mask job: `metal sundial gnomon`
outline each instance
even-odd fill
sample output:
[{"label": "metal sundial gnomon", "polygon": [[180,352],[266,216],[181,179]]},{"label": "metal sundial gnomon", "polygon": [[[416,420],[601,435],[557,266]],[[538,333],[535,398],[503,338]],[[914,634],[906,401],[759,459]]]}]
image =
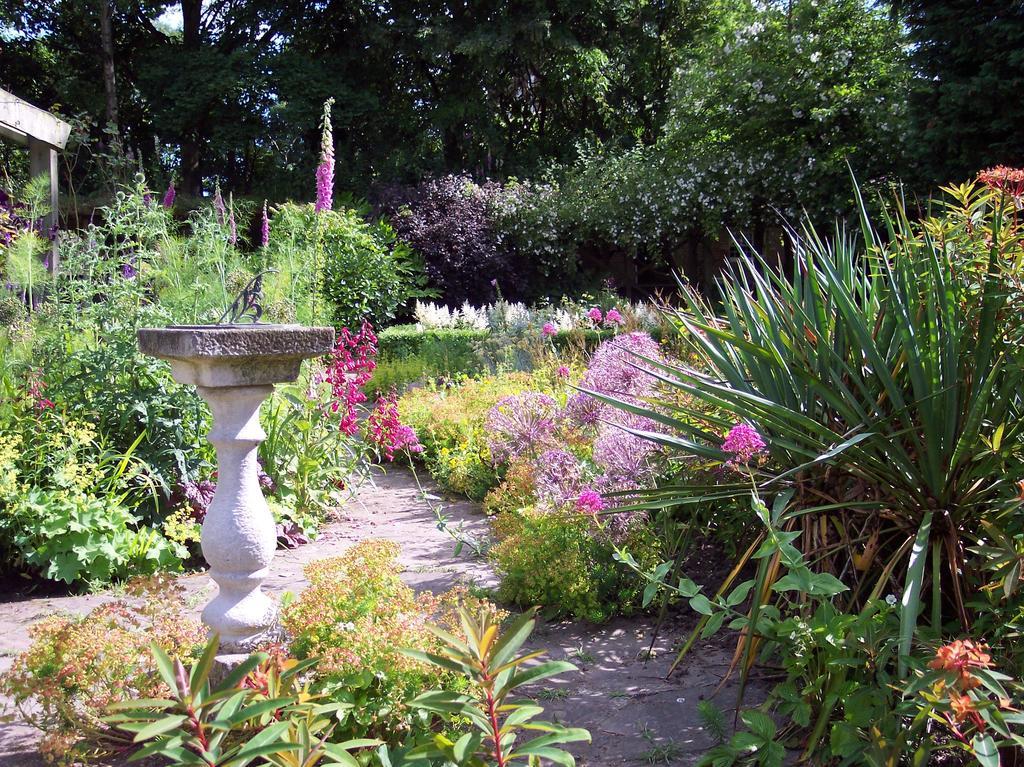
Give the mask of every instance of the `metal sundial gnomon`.
[{"label": "metal sundial gnomon", "polygon": [[251,279],[216,323],[218,325],[230,324],[231,325],[248,323],[255,324],[259,322],[263,312],[263,308],[260,302],[262,295],[262,282],[265,275],[278,273],[277,269],[270,269],[259,273]]}]

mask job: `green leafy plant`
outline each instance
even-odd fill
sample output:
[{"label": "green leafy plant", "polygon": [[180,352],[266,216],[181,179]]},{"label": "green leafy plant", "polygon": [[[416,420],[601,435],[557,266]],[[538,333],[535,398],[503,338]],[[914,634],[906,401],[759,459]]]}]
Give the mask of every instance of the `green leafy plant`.
[{"label": "green leafy plant", "polygon": [[387,540],[366,540],[354,546],[338,557],[311,563],[303,571],[311,584],[282,612],[282,624],[291,637],[290,650],[298,659],[319,658],[314,691],[351,705],[339,714],[338,737],[378,737],[393,747],[409,745],[431,734],[437,723],[422,712],[410,709],[406,701],[423,689],[461,690],[466,682],[443,669],[416,661],[400,652],[402,647],[432,652],[438,641],[426,628],[430,621],[441,623],[458,633],[456,610],[465,603],[498,612],[494,607],[457,588],[442,595],[415,592],[400,579],[399,546]]},{"label": "green leafy plant", "polygon": [[[503,767],[514,764],[538,765],[544,760],[563,765],[575,765],[575,759],[557,745],[590,740],[590,734],[585,729],[564,727],[535,719],[544,711],[539,706],[510,699],[518,688],[576,669],[571,663],[555,661],[526,665],[543,653],[516,655],[536,625],[533,612],[524,613],[501,632],[492,612],[461,610],[460,615],[465,641],[441,629],[431,627],[443,644],[439,652],[404,651],[411,657],[460,674],[472,681],[474,695],[437,691],[425,692],[411,701],[412,706],[449,718],[458,717],[470,723],[471,730],[454,741],[445,735],[435,735],[433,742],[412,750],[409,758],[441,758],[466,767]],[[516,743],[523,731],[544,733],[525,742]]]},{"label": "green leafy plant", "polygon": [[250,655],[215,685],[211,679],[220,640],[213,635],[199,659],[188,672],[179,658],[171,659],[157,644],[151,648],[160,676],[170,697],[120,701],[112,705],[106,723],[133,736],[132,742],[143,745],[132,755],[132,761],[157,755],[180,765],[201,765],[207,767],[244,767],[256,760],[281,767],[313,767],[317,765],[359,765],[349,751],[378,745],[378,741],[362,739],[336,744],[327,741],[337,723],[333,715],[348,705],[342,702],[317,702],[300,682],[301,675],[315,666],[316,661],[283,663],[279,669],[265,653]]},{"label": "green leafy plant", "polygon": [[0,523],[0,529],[9,525],[17,528],[10,541],[24,563],[42,572],[45,577],[69,583],[84,581],[101,584],[132,575],[179,568],[186,552],[153,529],[138,526],[138,518],[114,499],[102,499],[79,493],[32,488],[2,514],[11,518]]}]

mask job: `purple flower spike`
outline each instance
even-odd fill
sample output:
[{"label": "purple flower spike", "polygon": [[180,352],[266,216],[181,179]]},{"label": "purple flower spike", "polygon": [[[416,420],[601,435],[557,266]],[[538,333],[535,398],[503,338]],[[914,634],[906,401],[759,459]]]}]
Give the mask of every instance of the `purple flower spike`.
[{"label": "purple flower spike", "polygon": [[267,208],[267,201],[265,200],[263,204],[260,231],[260,246],[265,248],[269,244],[270,232],[270,225]]},{"label": "purple flower spike", "polygon": [[162,202],[162,206],[166,209],[172,208],[174,204],[176,195],[175,187],[173,181],[170,181]]},{"label": "purple flower spike", "polygon": [[216,213],[217,221],[220,226],[224,226],[226,222],[226,211],[224,202],[218,182],[215,187],[215,191],[213,201],[213,206]]},{"label": "purple flower spike", "polygon": [[233,246],[237,244],[237,228],[233,206],[233,198],[229,197],[228,216],[228,223],[229,233],[228,240],[229,244]]},{"label": "purple flower spike", "polygon": [[315,213],[333,209],[334,154],[332,129],[330,115],[334,99],[329,97],[324,104],[322,122],[321,153],[321,159],[316,171],[316,194]]}]

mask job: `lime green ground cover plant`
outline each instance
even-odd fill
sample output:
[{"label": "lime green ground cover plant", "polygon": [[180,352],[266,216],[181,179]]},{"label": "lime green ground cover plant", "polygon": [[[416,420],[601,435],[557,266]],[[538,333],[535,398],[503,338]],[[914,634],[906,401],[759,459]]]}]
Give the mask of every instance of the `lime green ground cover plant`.
[{"label": "lime green ground cover plant", "polygon": [[[664,384],[688,395],[678,404],[665,403],[657,410],[620,404],[667,426],[672,434],[647,434],[683,461],[693,457],[735,464],[721,437],[740,421],[764,436],[765,454],[749,476],[764,495],[784,500],[777,530],[756,538],[717,593],[731,596],[745,562],[759,562],[747,615],[809,622],[822,596],[839,623],[879,621],[878,599],[893,593],[897,605],[884,622],[885,660],[855,642],[838,655],[878,664],[893,680],[908,679],[919,643],[999,622],[992,616],[1013,614],[1014,604],[970,598],[1003,586],[1017,555],[1003,560],[1002,576],[983,575],[968,549],[993,540],[1010,541],[1018,531],[1015,481],[1022,475],[1020,428],[1022,350],[1018,343],[1021,249],[1016,199],[994,184],[974,183],[944,190],[945,198],[933,203],[934,215],[914,224],[898,201],[886,208],[878,231],[861,206],[858,234],[839,229],[828,239],[807,228],[793,235],[794,265],[785,275],[745,247],[733,269],[720,280],[721,305],[717,312],[689,290],[675,321],[701,367],[659,365]],[[833,681],[838,687],[794,686],[782,711],[797,725],[797,742],[817,759],[838,746],[820,737],[852,710],[843,704],[860,685],[828,675],[811,675],[816,684]],[[685,516],[694,503],[746,494],[751,482],[738,479],[709,485],[675,484],[649,494],[647,507]],[[734,665],[747,673],[765,639],[752,629],[741,636]],[[806,560],[801,576],[795,577],[782,555],[758,555],[782,539]],[[701,629],[716,628],[706,599],[684,584],[693,608],[706,613]],[[811,662],[829,668],[830,648],[812,645],[804,648]],[[839,591],[816,594],[814,583],[824,577],[841,580]],[[865,724],[862,741],[877,746],[884,737]],[[704,402],[718,412],[698,414],[687,402]],[[813,718],[793,715],[800,702],[811,704]],[[666,563],[649,575],[663,581],[674,565]],[[796,586],[797,600],[780,602],[779,592]],[[870,694],[888,679],[860,680]],[[791,641],[783,641],[784,654],[796,652]],[[1015,657],[1004,638],[1005,657]]]},{"label": "lime green ground cover plant", "polygon": [[432,477],[445,490],[462,494],[474,500],[481,500],[499,482],[500,474],[491,457],[485,427],[488,412],[503,397],[533,389],[550,389],[550,382],[528,373],[509,373],[464,379],[448,384],[443,383],[412,390],[403,395],[399,402],[402,419],[416,431],[424,448],[421,457]]}]

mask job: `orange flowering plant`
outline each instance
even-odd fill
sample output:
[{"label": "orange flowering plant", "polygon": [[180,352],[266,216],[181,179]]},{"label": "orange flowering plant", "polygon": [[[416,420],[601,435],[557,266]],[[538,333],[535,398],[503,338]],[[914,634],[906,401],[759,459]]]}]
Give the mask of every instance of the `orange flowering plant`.
[{"label": "orange flowering plant", "polygon": [[[985,767],[999,766],[999,749],[1024,746],[1024,714],[1015,706],[1012,690],[1017,686],[1012,677],[997,671],[987,644],[967,638],[955,640],[937,648],[934,655],[904,692],[907,697],[913,696],[918,710],[910,729],[923,731],[928,720],[939,723],[951,737],[942,746],[968,751]],[[933,737],[926,741],[933,749],[938,741]]]},{"label": "orange flowering plant", "polygon": [[148,648],[152,641],[187,661],[198,656],[206,640],[206,629],[187,610],[183,590],[168,577],[136,581],[126,586],[126,597],[103,604],[84,617],[57,615],[44,619],[30,629],[31,644],[0,680],[0,688],[14,703],[21,718],[44,732],[40,748],[46,761],[71,762],[86,758],[122,753],[132,745],[129,737],[101,720],[108,704],[128,698],[157,698],[167,693]]}]

